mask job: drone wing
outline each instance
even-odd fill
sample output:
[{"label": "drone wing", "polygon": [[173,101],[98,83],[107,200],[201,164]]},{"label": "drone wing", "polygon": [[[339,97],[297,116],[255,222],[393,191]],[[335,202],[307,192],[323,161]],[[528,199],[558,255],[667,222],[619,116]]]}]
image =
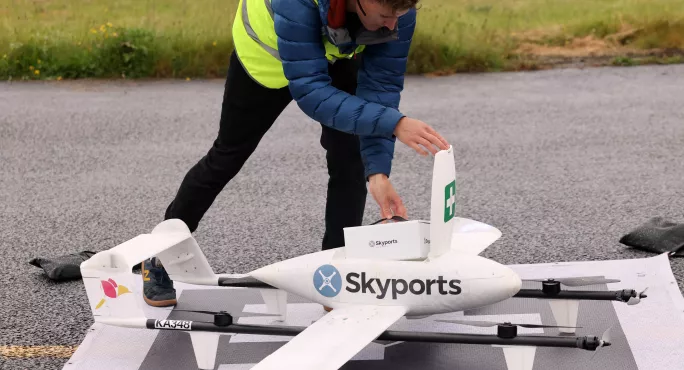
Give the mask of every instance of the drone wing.
[{"label": "drone wing", "polygon": [[336,308],[317,321],[276,351],[254,366],[251,370],[282,369],[315,369],[319,370],[338,369],[348,361],[406,313],[405,307],[396,306],[382,306],[360,305],[340,308]]}]

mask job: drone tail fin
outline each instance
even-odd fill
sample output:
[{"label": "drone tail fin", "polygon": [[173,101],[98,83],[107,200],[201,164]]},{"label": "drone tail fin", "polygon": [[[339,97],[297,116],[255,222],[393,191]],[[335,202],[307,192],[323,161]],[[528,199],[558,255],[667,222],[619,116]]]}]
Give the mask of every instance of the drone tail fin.
[{"label": "drone tail fin", "polygon": [[149,234],[139,235],[115,247],[95,254],[79,266],[93,314],[100,322],[106,318],[127,319],[144,317],[140,304],[139,286],[142,279],[131,272],[133,267],[154,256],[158,257],[172,280],[191,282],[199,284],[218,285],[218,279],[187,227],[182,221],[175,219],[163,221]]},{"label": "drone tail fin", "polygon": [[95,322],[101,322],[119,326],[145,328],[146,318],[139,303],[141,300],[137,293],[138,289],[132,273],[121,268],[117,268],[110,255],[96,255],[81,264],[81,272],[88,299]]},{"label": "drone tail fin", "polygon": [[80,268],[106,268],[129,271],[134,267],[147,259],[155,256],[159,259],[172,280],[204,285],[218,285],[218,277],[213,271],[206,258],[184,222],[177,219],[170,219],[160,223],[148,234],[142,234],[110,249],[98,253],[82,264]]},{"label": "drone tail fin", "polygon": [[456,205],[457,193],[455,160],[452,146],[447,150],[442,150],[435,155],[433,174],[431,200],[430,239],[430,251],[428,257],[434,259],[448,252],[453,251],[460,254],[477,255],[502,236],[501,231],[490,225],[466,218],[456,217]]},{"label": "drone tail fin", "polygon": [[435,258],[446,253],[451,249],[451,245],[456,206],[456,173],[453,146],[446,150],[442,150],[436,154],[434,160],[431,199],[430,230],[430,249],[428,257]]}]

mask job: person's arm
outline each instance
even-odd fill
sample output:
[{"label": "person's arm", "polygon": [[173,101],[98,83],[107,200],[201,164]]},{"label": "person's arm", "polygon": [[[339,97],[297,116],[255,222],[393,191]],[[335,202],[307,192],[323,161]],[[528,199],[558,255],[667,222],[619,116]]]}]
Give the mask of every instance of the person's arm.
[{"label": "person's arm", "polygon": [[328,70],[328,62],[325,56],[326,52],[322,41],[321,24],[318,8],[312,0],[273,0],[272,5],[279,52],[285,75],[289,82],[289,88],[295,101],[303,112],[313,119],[325,125],[343,132],[364,136],[370,135],[392,138],[397,123],[404,116],[396,108],[349,94],[332,86]]},{"label": "person's arm", "polygon": [[[400,101],[400,95],[403,90],[406,67],[410,47],[416,24],[416,9],[411,9],[408,13],[399,18],[398,26],[399,32],[398,39],[394,41],[380,44],[366,46],[362,58],[363,63],[358,73],[358,83],[356,95],[364,100],[380,104],[393,109],[398,109]],[[388,138],[384,137],[360,136],[361,153],[366,169],[366,178],[374,174],[380,173],[389,177],[390,175],[395,143],[395,136]]]}]

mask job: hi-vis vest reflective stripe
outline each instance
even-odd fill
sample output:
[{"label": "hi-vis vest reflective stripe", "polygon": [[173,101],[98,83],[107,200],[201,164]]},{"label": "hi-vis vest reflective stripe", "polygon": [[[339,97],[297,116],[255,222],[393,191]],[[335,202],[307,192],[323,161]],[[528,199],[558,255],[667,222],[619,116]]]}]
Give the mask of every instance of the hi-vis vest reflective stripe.
[{"label": "hi-vis vest reflective stripe", "polygon": [[[237,54],[242,64],[252,78],[262,85],[268,88],[281,88],[287,86],[288,82],[285,76],[278,51],[277,38],[274,29],[274,18],[270,0],[240,0],[232,30],[232,34]],[[321,34],[326,51],[326,58],[331,62],[341,58],[351,58],[354,53],[340,53],[338,47],[330,43],[325,36]],[[364,49],[365,45],[359,45],[354,52],[359,53]],[[319,0],[313,0],[317,6]]]}]

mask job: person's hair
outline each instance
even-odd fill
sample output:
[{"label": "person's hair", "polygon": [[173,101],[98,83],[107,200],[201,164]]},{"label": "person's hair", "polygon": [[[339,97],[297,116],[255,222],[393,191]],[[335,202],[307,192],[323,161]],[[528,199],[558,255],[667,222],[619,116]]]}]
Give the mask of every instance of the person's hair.
[{"label": "person's hair", "polygon": [[394,11],[410,9],[416,7],[419,0],[375,0],[382,4],[390,7]]}]

